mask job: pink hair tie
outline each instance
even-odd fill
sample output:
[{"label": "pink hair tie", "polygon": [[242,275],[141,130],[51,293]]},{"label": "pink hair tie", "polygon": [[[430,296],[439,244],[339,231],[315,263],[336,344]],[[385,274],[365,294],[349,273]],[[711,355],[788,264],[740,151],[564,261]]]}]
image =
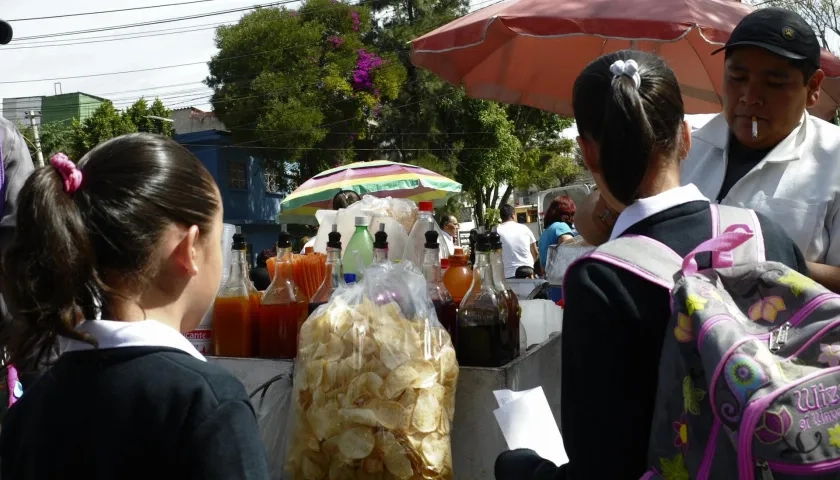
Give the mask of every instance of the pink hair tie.
[{"label": "pink hair tie", "polygon": [[66,193],[71,194],[75,193],[79,188],[81,186],[83,177],[82,173],[68,157],[62,153],[57,153],[51,157],[50,164],[62,175],[64,184],[64,189]]}]

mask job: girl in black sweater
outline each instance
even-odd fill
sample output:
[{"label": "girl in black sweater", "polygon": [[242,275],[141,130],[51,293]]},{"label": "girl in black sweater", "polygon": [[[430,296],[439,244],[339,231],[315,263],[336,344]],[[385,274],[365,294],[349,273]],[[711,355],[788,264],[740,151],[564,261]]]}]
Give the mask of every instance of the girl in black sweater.
[{"label": "girl in black sweater", "polygon": [[3,260],[8,282],[4,293],[16,320],[5,331],[11,363],[33,356],[39,365],[58,342],[61,355],[6,414],[0,435],[0,476],[5,480],[29,480],[71,478],[108,479],[269,479],[268,469],[253,410],[241,383],[226,371],[207,362],[182,334],[196,327],[212,303],[221,279],[222,201],[215,182],[196,157],[169,138],[147,134],[134,134],[113,139],[96,147],[75,165],[63,155],[53,156],[49,166],[36,170],[21,189],[15,237]]},{"label": "girl in black sweater", "polygon": [[[645,473],[651,420],[654,406],[661,349],[670,312],[670,292],[613,265],[589,258],[574,265],[565,274],[565,308],[562,341],[561,429],[570,463],[559,467],[528,449],[503,452],[496,461],[496,480],[598,479],[637,480]],[[679,165],[690,149],[690,129],[684,120],[684,108],[676,75],[657,56],[637,51],[621,51],[598,58],[581,73],[574,84],[573,103],[582,155],[606,203],[620,213],[612,230],[612,239],[622,235],[644,235],[660,241],[683,257],[713,234],[709,201],[692,185],[680,187]],[[779,261],[803,273],[808,273],[802,254],[780,226],[758,214],[768,261]],[[712,266],[709,253],[696,257],[701,269]]]}]

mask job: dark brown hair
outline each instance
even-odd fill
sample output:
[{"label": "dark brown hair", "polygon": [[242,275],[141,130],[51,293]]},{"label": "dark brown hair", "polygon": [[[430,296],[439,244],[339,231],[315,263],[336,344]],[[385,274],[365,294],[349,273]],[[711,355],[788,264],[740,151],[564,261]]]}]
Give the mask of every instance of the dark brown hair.
[{"label": "dark brown hair", "polygon": [[342,208],[346,208],[356,202],[360,201],[361,199],[360,195],[354,191],[350,190],[342,190],[335,195],[332,202],[333,206],[333,210],[338,210]]},{"label": "dark brown hair", "polygon": [[564,195],[553,199],[545,213],[543,229],[547,229],[553,224],[557,222],[567,222],[571,228],[572,217],[573,218],[576,212],[576,205],[571,197]]},{"label": "dark brown hair", "polygon": [[11,280],[5,286],[4,293],[14,317],[4,335],[12,364],[23,358],[41,365],[60,335],[96,345],[96,340],[74,330],[81,320],[101,317],[115,320],[114,301],[122,292],[140,291],[155,274],[154,254],[165,231],[172,224],[197,225],[202,233],[210,232],[213,219],[221,207],[215,181],[195,156],[171,139],[151,134],[130,134],[104,142],[85,155],[77,164],[83,175],[81,187],[73,194],[65,193],[61,174],[50,165],[36,170],[24,184],[18,200],[17,225],[13,241],[3,258],[4,275]]},{"label": "dark brown hair", "polygon": [[[658,153],[667,154],[674,152],[681,142],[680,135],[684,119],[684,107],[678,82],[674,73],[661,58],[649,53],[632,50],[623,50],[602,56],[588,65],[576,79],[573,90],[573,106],[577,128],[580,135],[596,142],[600,149],[600,164],[603,178],[615,198],[625,204],[630,204],[639,197],[641,183]],[[618,60],[632,60],[637,62],[641,83],[637,89],[633,78],[623,75],[615,77],[610,70],[612,64]]]}]

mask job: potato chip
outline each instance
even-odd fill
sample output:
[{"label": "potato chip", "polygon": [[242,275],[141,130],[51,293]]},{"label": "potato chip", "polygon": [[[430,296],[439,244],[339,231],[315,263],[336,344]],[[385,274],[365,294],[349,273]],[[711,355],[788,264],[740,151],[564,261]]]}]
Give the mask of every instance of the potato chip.
[{"label": "potato chip", "polygon": [[314,355],[313,360],[318,359],[323,359],[327,361],[335,361],[342,358],[344,349],[344,345],[340,337],[334,334],[330,334],[327,343],[321,343]]},{"label": "potato chip", "polygon": [[383,346],[380,351],[380,359],[387,369],[394,370],[411,359],[407,351],[401,349],[396,346],[392,347],[388,346]]},{"label": "potato chip", "polygon": [[446,457],[446,453],[450,447],[450,443],[448,438],[442,435],[435,433],[431,433],[424,438],[422,442],[422,454],[424,458],[435,471],[440,472],[443,468]]},{"label": "potato chip", "polygon": [[304,480],[321,480],[325,472],[321,466],[317,464],[308,457],[304,457],[301,466]]},{"label": "potato chip", "polygon": [[436,382],[438,378],[438,371],[431,362],[423,360],[411,360],[405,363],[409,365],[418,373],[418,378],[412,382],[411,387],[416,388],[429,388],[436,385]]},{"label": "potato chip", "polygon": [[384,464],[382,458],[372,455],[364,459],[362,463],[362,470],[366,473],[379,473],[384,472]]},{"label": "potato chip", "polygon": [[373,358],[365,364],[364,369],[365,372],[369,372],[377,374],[380,378],[386,378],[392,369],[387,368],[383,362],[377,358]]},{"label": "potato chip", "polygon": [[349,422],[372,427],[376,427],[379,423],[376,415],[372,409],[366,408],[343,408],[339,410],[339,415],[341,419]]},{"label": "potato chip", "polygon": [[416,403],[412,418],[412,426],[421,432],[425,433],[434,432],[437,428],[441,407],[434,394],[427,390],[421,390],[418,395],[417,403]]},{"label": "potato chip", "polygon": [[414,469],[405,449],[401,445],[397,444],[397,445],[385,452],[383,458],[384,464],[388,471],[401,480],[407,480],[414,476]]},{"label": "potato chip", "polygon": [[394,398],[401,394],[405,389],[410,387],[421,375],[408,363],[404,363],[392,371],[385,380],[383,393],[384,397],[389,399]]},{"label": "potato chip", "polygon": [[375,418],[379,425],[387,429],[395,429],[401,426],[405,417],[405,410],[401,404],[393,401],[380,400],[376,399],[369,406]]},{"label": "potato chip", "polygon": [[350,459],[362,459],[368,456],[372,452],[375,445],[375,440],[371,429],[363,427],[353,427],[344,431],[338,441],[339,451],[345,456]]},{"label": "potato chip", "polygon": [[355,469],[348,465],[344,464],[340,462],[334,462],[330,465],[328,479],[331,480],[355,480]]}]

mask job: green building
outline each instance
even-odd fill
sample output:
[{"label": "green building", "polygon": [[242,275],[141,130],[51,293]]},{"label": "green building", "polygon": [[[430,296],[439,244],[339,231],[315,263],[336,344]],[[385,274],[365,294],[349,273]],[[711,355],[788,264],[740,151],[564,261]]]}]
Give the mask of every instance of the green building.
[{"label": "green building", "polygon": [[56,122],[69,122],[74,118],[83,121],[92,115],[95,110],[103,103],[108,100],[103,98],[79,92],[43,97],[41,108],[41,124]]}]

